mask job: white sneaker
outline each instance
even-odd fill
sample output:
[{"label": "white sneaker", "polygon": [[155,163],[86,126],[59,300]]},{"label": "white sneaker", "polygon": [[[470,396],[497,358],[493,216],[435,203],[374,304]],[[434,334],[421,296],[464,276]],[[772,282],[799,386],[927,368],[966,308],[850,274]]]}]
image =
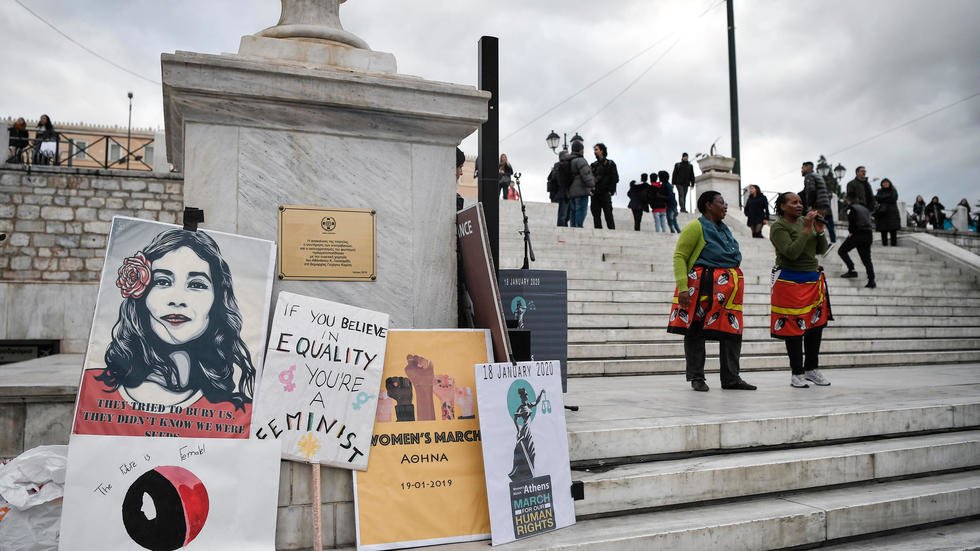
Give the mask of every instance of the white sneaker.
[{"label": "white sneaker", "polygon": [[831,383],[823,376],[819,369],[813,369],[815,370],[806,371],[804,378],[809,381],[819,386],[830,386]]},{"label": "white sneaker", "polygon": [[791,378],[791,386],[797,388],[810,388],[806,381],[803,375],[797,375],[793,374]]}]

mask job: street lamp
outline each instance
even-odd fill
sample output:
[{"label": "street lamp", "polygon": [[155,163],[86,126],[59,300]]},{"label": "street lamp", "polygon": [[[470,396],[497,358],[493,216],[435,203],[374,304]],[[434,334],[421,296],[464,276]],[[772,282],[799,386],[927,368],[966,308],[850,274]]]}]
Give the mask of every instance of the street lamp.
[{"label": "street lamp", "polygon": [[129,106],[128,127],[127,131],[126,164],[126,169],[130,170],[131,132],[132,106],[133,93],[134,92],[130,91],[126,94],[129,100]]},{"label": "street lamp", "polygon": [[[554,153],[558,153],[557,149],[560,140],[563,140],[562,149],[563,153],[568,151],[568,144],[567,133],[563,133],[560,137],[553,129],[550,134],[546,138],[546,142],[548,146]],[[580,142],[584,142],[584,139],[576,132],[570,141],[573,143],[577,141]]]},{"label": "street lamp", "polygon": [[842,180],[846,173],[846,168],[842,164],[838,163],[836,167],[833,170],[833,171],[839,183]]},{"label": "street lamp", "polygon": [[816,167],[817,172],[821,177],[826,178],[830,174],[831,170],[831,166],[826,162],[826,158],[822,155],[818,158],[818,163]]}]

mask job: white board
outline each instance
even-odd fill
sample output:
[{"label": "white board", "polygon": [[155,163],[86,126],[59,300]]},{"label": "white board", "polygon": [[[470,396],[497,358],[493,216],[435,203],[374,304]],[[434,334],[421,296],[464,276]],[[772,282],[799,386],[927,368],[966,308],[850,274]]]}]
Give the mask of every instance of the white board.
[{"label": "white board", "polygon": [[571,476],[559,361],[481,364],[475,365],[475,375],[484,464],[491,524],[492,545],[497,545],[555,530],[575,523],[574,503],[571,494]]},{"label": "white board", "polygon": [[280,291],[275,308],[266,356],[266,368],[261,382],[252,429],[253,437],[281,441],[282,458],[363,471],[367,468],[385,354],[389,321],[389,315],[325,300]]},{"label": "white board", "polygon": [[73,435],[70,441],[59,547],[60,551],[77,551],[101,549],[208,550],[267,550],[274,549],[280,464],[279,449],[275,442],[250,439],[200,439]]}]

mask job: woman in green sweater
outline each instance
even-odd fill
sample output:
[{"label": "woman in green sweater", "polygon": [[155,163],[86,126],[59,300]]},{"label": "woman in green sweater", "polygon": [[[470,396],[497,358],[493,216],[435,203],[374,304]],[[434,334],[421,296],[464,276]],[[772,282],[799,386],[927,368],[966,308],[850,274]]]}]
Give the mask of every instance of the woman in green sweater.
[{"label": "woman in green sweater", "polygon": [[706,339],[719,341],[721,385],[723,389],[752,390],[757,388],[739,377],[739,366],[742,336],[742,301],[744,289],[744,280],[740,269],[741,255],[738,244],[731,231],[721,220],[727,215],[727,203],[718,191],[708,191],[701,194],[697,201],[697,207],[702,216],[686,225],[680,234],[673,257],[673,265],[676,287],[668,324],[668,332],[684,335],[684,345],[686,361],[686,377],[695,391],[708,391],[704,373]]},{"label": "woman in green sweater", "polygon": [[825,233],[825,224],[818,211],[812,210],[803,216],[803,204],[795,193],[787,192],[779,195],[775,207],[779,218],[771,226],[770,239],[775,249],[776,257],[771,299],[771,336],[785,341],[791,369],[791,386],[798,388],[809,388],[808,381],[820,386],[831,385],[819,370],[819,352],[823,328],[832,319],[827,284],[816,255],[825,253],[830,246]]}]

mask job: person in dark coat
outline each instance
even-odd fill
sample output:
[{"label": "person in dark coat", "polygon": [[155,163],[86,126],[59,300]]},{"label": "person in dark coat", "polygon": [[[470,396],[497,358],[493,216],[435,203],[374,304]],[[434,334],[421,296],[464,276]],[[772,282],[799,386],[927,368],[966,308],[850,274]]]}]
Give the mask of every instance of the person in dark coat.
[{"label": "person in dark coat", "polygon": [[944,229],[945,219],[945,208],[939,200],[938,196],[933,196],[930,202],[925,207],[924,211],[928,221],[932,225],[934,230],[940,230]]},{"label": "person in dark coat", "polygon": [[749,185],[749,196],[746,201],[744,208],[744,213],[747,218],[747,225],[752,229],[752,238],[763,238],[762,231],[762,226],[769,222],[770,214],[768,200],[759,187],[755,185]]},{"label": "person in dark coat", "polygon": [[913,211],[913,218],[915,225],[919,228],[926,228],[927,220],[925,213],[926,203],[921,195],[917,195],[914,203],[912,207]]},{"label": "person in dark coat", "polygon": [[8,157],[6,162],[13,163],[23,163],[23,154],[29,146],[29,135],[26,122],[23,118],[18,118],[12,126],[8,128],[9,136],[9,148]]},{"label": "person in dark coat", "polygon": [[897,231],[901,225],[901,220],[897,206],[898,194],[892,183],[887,177],[881,180],[881,186],[875,195],[876,203],[878,204],[875,214],[876,228],[881,233],[883,245],[888,247],[890,238],[890,244],[897,247]]},{"label": "person in dark coat", "polygon": [[687,213],[686,206],[687,193],[689,188],[694,185],[695,178],[693,166],[688,159],[688,155],[686,152],[682,154],[682,160],[674,165],[673,172],[670,179],[677,190],[680,207],[682,213]]},{"label": "person in dark coat", "polygon": [[671,233],[680,233],[681,229],[677,222],[678,206],[678,202],[674,192],[674,187],[670,182],[669,175],[666,171],[662,170],[658,172],[659,179],[663,186],[667,197],[668,203],[666,213],[667,224]]},{"label": "person in dark coat", "polygon": [[58,135],[54,128],[49,116],[43,113],[39,118],[37,127],[35,133],[33,162],[38,165],[47,164],[57,164],[57,149]]},{"label": "person in dark coat", "polygon": [[650,187],[647,173],[643,173],[639,184],[634,180],[630,181],[628,195],[629,201],[628,208],[633,212],[634,222],[634,231],[640,231],[641,221],[643,213],[649,211],[647,199]]}]

